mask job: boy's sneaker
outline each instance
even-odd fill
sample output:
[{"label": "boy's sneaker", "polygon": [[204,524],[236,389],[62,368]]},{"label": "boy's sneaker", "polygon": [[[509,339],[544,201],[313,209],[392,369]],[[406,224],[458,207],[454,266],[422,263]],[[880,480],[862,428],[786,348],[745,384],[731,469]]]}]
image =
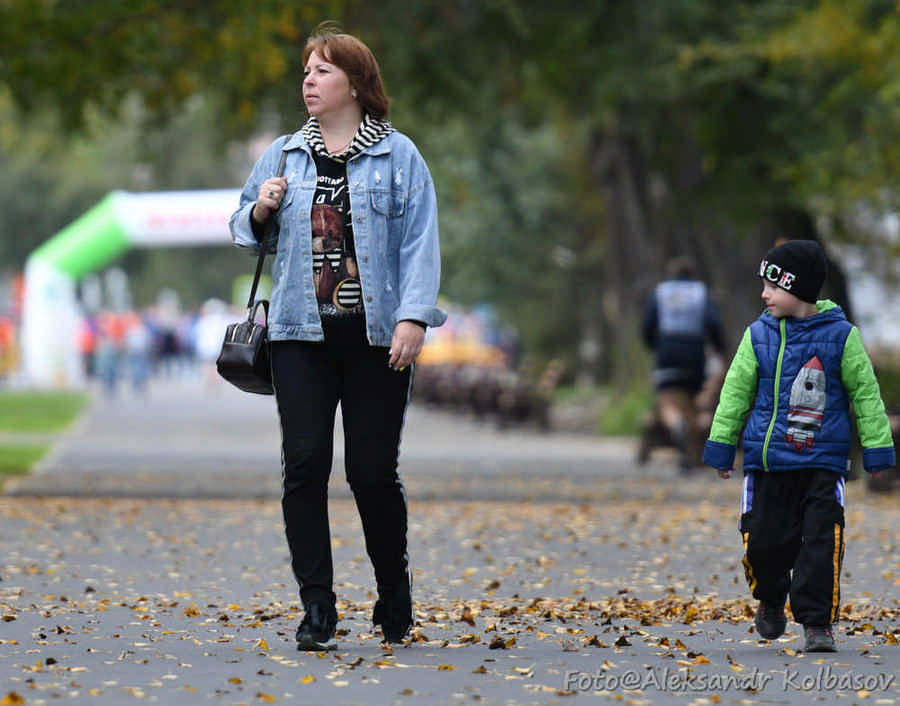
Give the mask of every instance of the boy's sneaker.
[{"label": "boy's sneaker", "polygon": [[304,617],[296,632],[297,650],[316,651],[335,650],[338,646],[335,638],[337,619],[337,614],[334,606],[327,606],[317,603],[311,603],[306,610]]},{"label": "boy's sneaker", "polygon": [[408,633],[414,622],[410,589],[406,586],[390,594],[379,597],[375,604],[372,617],[373,623],[381,627],[385,642],[392,643],[401,643]]},{"label": "boy's sneaker", "polygon": [[805,625],[804,630],[806,641],[804,652],[836,652],[836,646],[831,625],[815,626],[809,625]]},{"label": "boy's sneaker", "polygon": [[784,609],[784,602],[778,603],[761,600],[759,604],[755,618],[755,623],[758,634],[763,638],[770,640],[774,640],[784,634],[786,627],[786,617]]}]

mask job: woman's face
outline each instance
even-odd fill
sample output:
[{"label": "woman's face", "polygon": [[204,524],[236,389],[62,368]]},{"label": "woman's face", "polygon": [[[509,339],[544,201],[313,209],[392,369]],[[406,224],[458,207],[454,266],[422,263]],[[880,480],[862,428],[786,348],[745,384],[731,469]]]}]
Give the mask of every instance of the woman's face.
[{"label": "woman's face", "polygon": [[337,113],[355,104],[351,92],[351,88],[348,76],[343,70],[326,60],[314,50],[309,57],[304,72],[304,79],[302,85],[303,99],[309,114],[321,119],[325,115]]}]

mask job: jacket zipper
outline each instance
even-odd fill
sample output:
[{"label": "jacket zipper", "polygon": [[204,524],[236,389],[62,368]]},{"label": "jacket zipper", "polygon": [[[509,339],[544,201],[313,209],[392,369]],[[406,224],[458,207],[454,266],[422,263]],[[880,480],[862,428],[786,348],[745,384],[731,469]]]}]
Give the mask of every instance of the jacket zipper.
[{"label": "jacket zipper", "polygon": [[773,395],[773,408],[764,443],[762,457],[763,467],[765,471],[769,470],[767,461],[768,455],[768,449],[778,412],[779,394],[781,372],[784,352],[786,344],[786,319],[781,319],[779,325],[781,339],[776,366]]}]

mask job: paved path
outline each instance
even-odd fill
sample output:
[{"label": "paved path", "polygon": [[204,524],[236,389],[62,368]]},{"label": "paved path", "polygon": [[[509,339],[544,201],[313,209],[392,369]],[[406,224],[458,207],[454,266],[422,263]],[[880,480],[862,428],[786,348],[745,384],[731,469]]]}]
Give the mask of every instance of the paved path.
[{"label": "paved path", "polygon": [[858,483],[849,484],[848,541],[843,580],[844,605],[836,655],[804,655],[797,625],[775,643],[758,640],[752,628],[753,602],[747,599],[736,529],[737,481],[717,481],[709,475],[681,478],[663,460],[640,471],[632,466],[630,444],[517,430],[510,433],[414,407],[410,410],[401,465],[410,496],[410,550],[416,585],[417,624],[411,644],[385,651],[370,624],[373,582],[356,511],[338,472],[330,508],[341,624],[338,651],[328,654],[297,653],[292,634],[301,614],[284,544],[278,498],[278,437],[272,400],[220,389],[211,395],[197,382],[188,385],[158,384],[146,400],[100,398],[33,476],[16,483],[0,501],[0,704],[402,704],[521,704],[574,703],[679,704],[898,704],[900,537],[896,497],[873,497]]},{"label": "paved path", "polygon": [[[8,482],[6,494],[29,495],[240,498],[251,497],[280,498],[280,461],[278,420],[273,398],[246,394],[222,383],[211,387],[197,379],[186,382],[157,381],[145,398],[126,393],[111,399],[99,394],[81,420],[61,440],[30,477]],[[528,427],[499,432],[490,421],[480,422],[412,405],[408,411],[401,454],[401,473],[413,496],[467,499],[560,499],[583,500],[624,492],[622,476],[638,477],[646,481],[627,490],[629,496],[652,494],[664,490],[672,469],[664,462],[637,471],[631,462],[633,454],[631,441],[606,440],[577,435],[545,434]],[[342,470],[343,457],[339,413],[332,483],[338,496],[347,492]]]}]

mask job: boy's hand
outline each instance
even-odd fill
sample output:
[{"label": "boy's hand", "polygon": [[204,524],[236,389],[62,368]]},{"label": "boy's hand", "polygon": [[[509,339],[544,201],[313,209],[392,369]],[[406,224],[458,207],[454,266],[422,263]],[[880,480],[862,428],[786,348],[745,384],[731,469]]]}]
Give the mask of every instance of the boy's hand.
[{"label": "boy's hand", "polygon": [[731,478],[733,470],[718,470],[718,474],[720,478],[725,479]]}]

